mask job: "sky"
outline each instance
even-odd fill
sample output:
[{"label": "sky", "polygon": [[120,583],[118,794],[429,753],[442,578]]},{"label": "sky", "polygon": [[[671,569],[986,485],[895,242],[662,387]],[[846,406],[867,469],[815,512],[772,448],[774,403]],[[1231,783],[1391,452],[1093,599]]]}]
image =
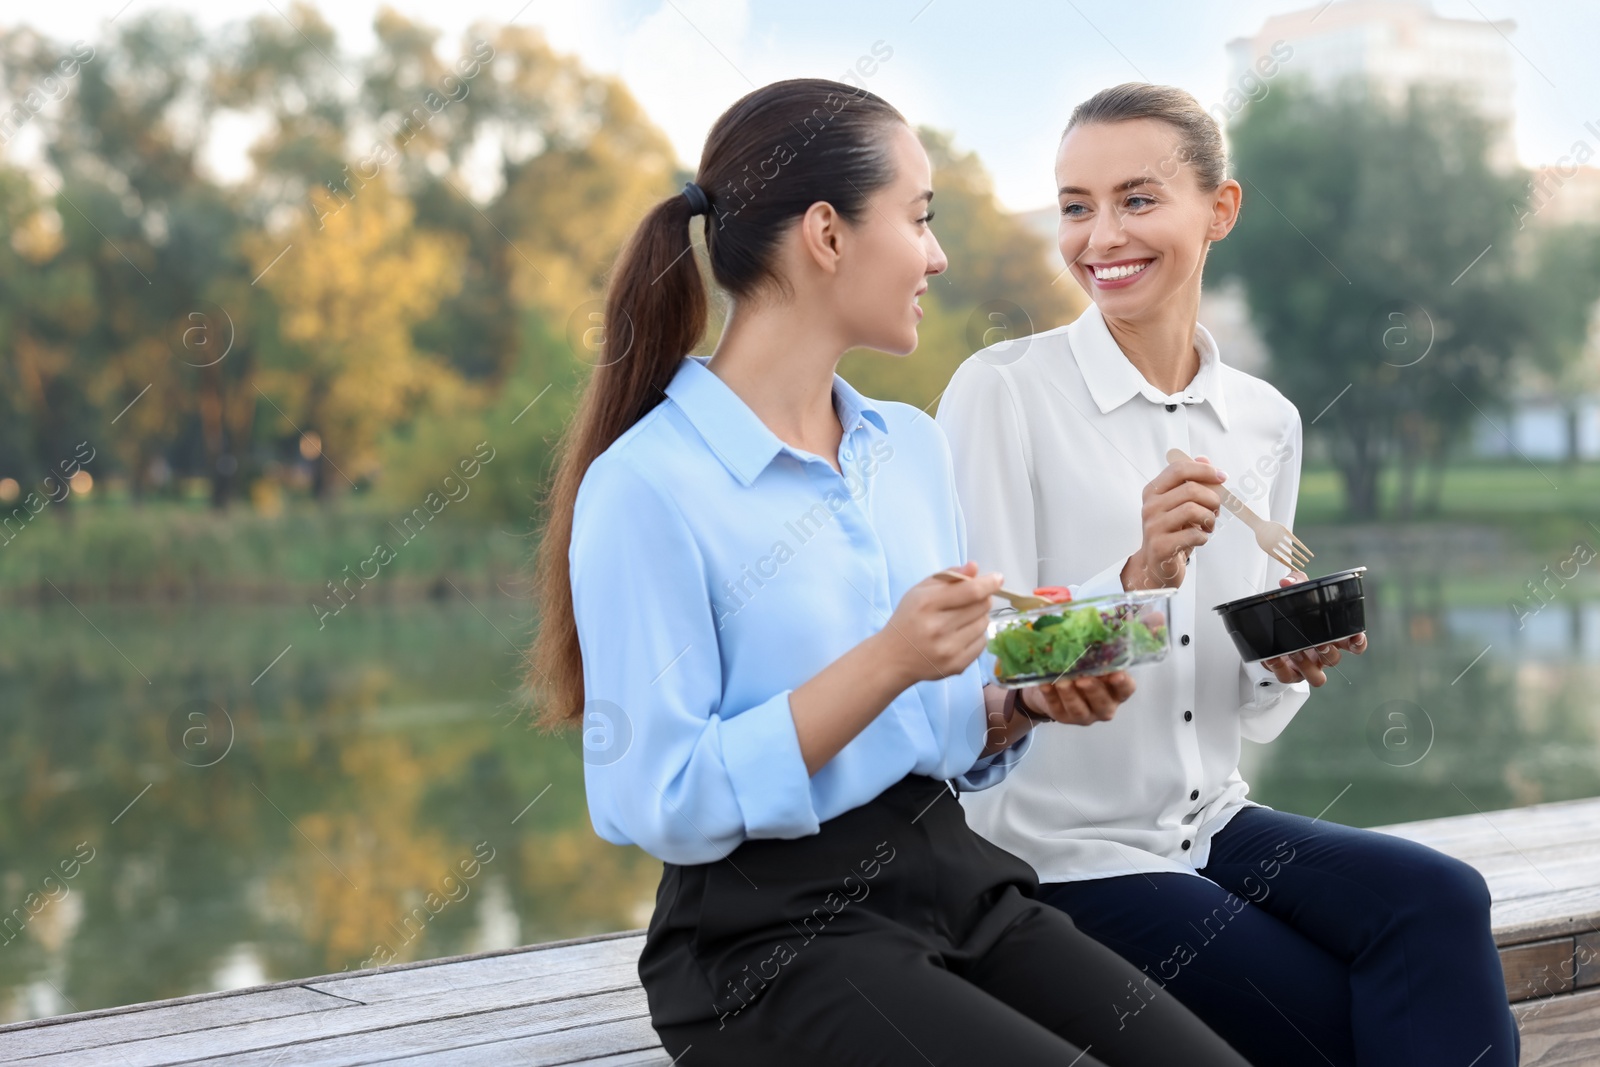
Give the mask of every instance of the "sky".
[{"label": "sky", "polygon": [[[866,81],[915,123],[952,131],[959,147],[976,151],[994,178],[998,198],[1010,210],[1034,209],[1052,203],[1051,171],[1056,140],[1073,105],[1106,86],[1133,79],[1180,85],[1209,106],[1227,90],[1226,41],[1255,34],[1269,15],[1315,6],[1316,0],[1050,0],[398,0],[389,6],[442,31],[441,50],[453,59],[463,36],[480,20],[539,27],[557,49],[577,56],[591,69],[620,76],[673,143],[682,163],[692,169],[709,126],[723,109],[757,85],[796,76],[839,77],[875,48],[892,53]],[[1528,165],[1554,163],[1569,152],[1589,121],[1600,127],[1600,65],[1593,61],[1593,43],[1600,40],[1600,5],[1591,0],[1433,0],[1437,13],[1465,19],[1511,19],[1518,155]],[[65,42],[103,37],[110,22],[156,6],[187,10],[208,30],[261,13],[281,18],[290,0],[68,0],[40,7],[2,0],[0,26],[27,24]],[[325,0],[317,7],[337,31],[344,54],[370,52],[376,1]],[[218,172],[237,178],[251,132],[247,124],[224,125],[208,155]]]}]

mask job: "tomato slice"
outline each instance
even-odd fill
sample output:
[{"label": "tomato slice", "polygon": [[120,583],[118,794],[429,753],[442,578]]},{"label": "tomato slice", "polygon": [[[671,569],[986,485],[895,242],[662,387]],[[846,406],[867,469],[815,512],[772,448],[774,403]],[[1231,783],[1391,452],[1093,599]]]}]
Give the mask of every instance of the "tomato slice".
[{"label": "tomato slice", "polygon": [[1066,602],[1072,599],[1070,591],[1067,587],[1053,586],[1046,586],[1033,589],[1033,595],[1058,603]]}]

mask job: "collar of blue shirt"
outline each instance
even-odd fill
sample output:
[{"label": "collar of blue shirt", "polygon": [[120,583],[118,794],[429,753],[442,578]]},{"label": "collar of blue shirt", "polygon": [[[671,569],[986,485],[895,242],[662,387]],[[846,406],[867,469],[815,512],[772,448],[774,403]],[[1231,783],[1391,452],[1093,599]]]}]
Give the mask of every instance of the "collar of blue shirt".
[{"label": "collar of blue shirt", "polygon": [[[724,464],[745,486],[749,486],[779,452],[787,449],[799,455],[771,431],[750,408],[725,382],[707,368],[710,356],[686,356],[665,391]],[[875,426],[879,432],[887,432],[887,422],[877,407],[835,372],[832,393],[846,437],[863,425]]]},{"label": "collar of blue shirt", "polygon": [[1229,429],[1217,345],[1204,326],[1196,324],[1195,345],[1202,365],[1191,383],[1182,391],[1168,396],[1151,384],[1127,358],[1111,333],[1096,305],[1091,304],[1067,329],[1069,343],[1085,382],[1101,413],[1107,413],[1139,394],[1158,404],[1209,402],[1223,430]]}]

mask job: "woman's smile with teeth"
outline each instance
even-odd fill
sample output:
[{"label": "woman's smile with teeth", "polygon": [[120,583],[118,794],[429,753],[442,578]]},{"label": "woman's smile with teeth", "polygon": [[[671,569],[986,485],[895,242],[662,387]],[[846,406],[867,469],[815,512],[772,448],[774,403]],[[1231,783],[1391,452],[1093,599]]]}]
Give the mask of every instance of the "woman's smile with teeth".
[{"label": "woman's smile with teeth", "polygon": [[1146,260],[1135,263],[1103,267],[1098,266],[1091,268],[1096,279],[1104,281],[1116,280],[1133,276],[1139,273],[1147,267],[1151,261]]}]

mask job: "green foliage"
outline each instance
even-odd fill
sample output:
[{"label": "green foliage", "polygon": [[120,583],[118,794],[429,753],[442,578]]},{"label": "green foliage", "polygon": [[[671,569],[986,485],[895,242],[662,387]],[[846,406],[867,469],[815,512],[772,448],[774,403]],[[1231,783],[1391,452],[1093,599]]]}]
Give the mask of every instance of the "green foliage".
[{"label": "green foliage", "polygon": [[377,497],[388,507],[410,507],[441,482],[462,457],[470,456],[479,442],[487,442],[495,456],[469,484],[469,494],[453,507],[461,513],[501,524],[518,535],[530,532],[539,507],[539,500],[553,467],[555,443],[573,410],[587,370],[562,338],[552,335],[543,317],[529,310],[523,314],[522,358],[506,384],[488,406],[429,412],[386,443],[384,475],[376,488]]},{"label": "green foliage", "polygon": [[1513,361],[1527,351],[1531,334],[1526,272],[1520,269],[1512,204],[1525,176],[1494,171],[1485,159],[1489,133],[1481,119],[1451,99],[1415,92],[1395,106],[1350,88],[1331,96],[1288,83],[1252,107],[1232,130],[1235,169],[1244,187],[1245,209],[1233,234],[1213,250],[1215,268],[1244,279],[1253,318],[1273,354],[1272,378],[1330,440],[1352,514],[1369,518],[1377,512],[1377,474],[1396,459],[1407,472],[1426,459],[1437,468],[1482,407],[1503,393]]},{"label": "green foliage", "polygon": [[[538,478],[551,429],[543,411],[561,412],[574,379],[550,376],[549,351],[525,325],[538,312],[555,332],[597,292],[616,249],[651,198],[671,192],[672,149],[621,84],[553,52],[538,30],[512,26],[475,28],[448,63],[434,49],[438,33],[385,8],[375,17],[376,52],[366,57],[342,53],[331,27],[309,4],[298,3],[209,37],[182,13],[129,12],[91,49],[78,50],[25,29],[0,35],[0,88],[22,100],[48,75],[66,90],[31,116],[59,181],[0,167],[0,215],[11,238],[0,250],[0,478],[16,479],[23,495],[84,440],[97,450],[92,476],[127,482],[135,497],[174,495],[194,476],[210,480],[212,504],[309,489],[317,497],[438,474],[424,453],[416,475],[393,471],[381,443],[439,434],[417,420],[455,418],[507,425],[521,411],[501,412],[529,387],[556,387],[512,433],[527,433],[526,480]],[[219,108],[264,116],[265,128],[250,150],[255,173],[226,187],[196,164]],[[507,132],[499,189],[486,199],[469,199],[463,161],[489,125]],[[526,487],[500,483],[499,515],[528,514]]]},{"label": "green foliage", "polygon": [[1590,391],[1600,388],[1598,369],[1581,361],[1585,343],[1588,339],[1592,312],[1600,293],[1600,229],[1590,225],[1537,230],[1531,255],[1533,281],[1526,294],[1534,364],[1561,388]]}]

